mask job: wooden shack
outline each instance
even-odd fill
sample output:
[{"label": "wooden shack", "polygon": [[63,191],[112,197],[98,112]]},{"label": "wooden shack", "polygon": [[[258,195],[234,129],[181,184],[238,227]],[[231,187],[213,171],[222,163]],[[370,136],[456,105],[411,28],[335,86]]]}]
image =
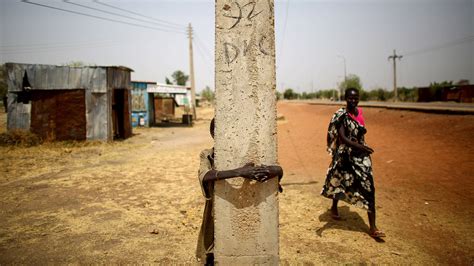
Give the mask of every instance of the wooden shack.
[{"label": "wooden shack", "polygon": [[98,66],[76,67],[30,64],[6,63],[8,90],[8,105],[7,130],[24,130],[33,132],[44,139],[53,140],[101,140],[105,141],[128,138],[132,135],[130,99],[130,75],[133,70],[120,66]]}]

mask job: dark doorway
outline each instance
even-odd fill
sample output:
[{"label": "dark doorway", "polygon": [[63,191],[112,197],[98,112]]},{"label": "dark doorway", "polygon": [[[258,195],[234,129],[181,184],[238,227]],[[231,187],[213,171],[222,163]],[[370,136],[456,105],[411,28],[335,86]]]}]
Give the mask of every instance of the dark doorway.
[{"label": "dark doorway", "polygon": [[113,131],[113,139],[126,139],[132,135],[131,126],[131,122],[129,100],[129,90],[123,89],[113,89],[112,106]]},{"label": "dark doorway", "polygon": [[113,129],[113,139],[124,139],[124,114],[123,116],[124,111],[123,109],[124,95],[123,90],[115,89],[113,91],[112,107]]}]

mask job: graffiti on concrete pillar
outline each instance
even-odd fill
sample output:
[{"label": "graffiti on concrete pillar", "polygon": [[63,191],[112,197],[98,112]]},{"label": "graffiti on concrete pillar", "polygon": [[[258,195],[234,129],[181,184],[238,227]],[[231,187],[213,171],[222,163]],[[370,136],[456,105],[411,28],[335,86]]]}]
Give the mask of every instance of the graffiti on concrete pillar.
[{"label": "graffiti on concrete pillar", "polygon": [[258,44],[259,49],[261,53],[265,55],[269,55],[269,54],[264,48],[264,41],[267,39],[265,35],[262,35]]},{"label": "graffiti on concrete pillar", "polygon": [[[272,46],[270,42],[271,40],[264,35],[259,36],[259,32],[256,32],[257,36],[253,36],[249,38],[242,37],[241,39],[234,42],[224,42],[223,45],[225,63],[229,65],[237,60],[241,56],[246,56],[253,52],[264,55],[270,55]],[[265,10],[258,9],[256,1],[251,1],[245,2],[237,0],[223,6],[224,13],[222,14],[225,18],[233,20],[223,28],[225,28],[232,31],[237,25],[244,23],[243,25],[248,26],[253,24],[253,19],[263,12]]]},{"label": "graffiti on concrete pillar", "polygon": [[[238,25],[242,20],[244,18],[243,14],[246,14],[245,18],[250,21],[258,15],[264,11],[255,11],[256,3],[257,2],[251,1],[242,6],[240,5],[238,1],[236,1],[232,3],[236,6],[236,8],[232,8],[232,6],[226,4],[223,8],[225,11],[229,11],[229,14],[225,14],[222,16],[235,20],[234,24],[231,25],[229,29],[231,29]],[[237,12],[233,11],[237,9]]]},{"label": "graffiti on concrete pillar", "polygon": [[225,42],[224,45],[224,52],[227,65],[235,61],[238,56],[240,52],[238,47],[235,45],[234,44]]},{"label": "graffiti on concrete pillar", "polygon": [[[264,55],[270,55],[271,53],[267,50],[269,43],[268,39],[265,35],[261,35],[259,39],[257,44],[252,39],[248,40],[243,40],[242,44],[238,44],[226,42],[223,43],[224,51],[225,61],[228,65],[232,63],[238,58],[242,50],[242,56],[246,57],[252,48]],[[239,49],[240,46],[243,49]]]}]

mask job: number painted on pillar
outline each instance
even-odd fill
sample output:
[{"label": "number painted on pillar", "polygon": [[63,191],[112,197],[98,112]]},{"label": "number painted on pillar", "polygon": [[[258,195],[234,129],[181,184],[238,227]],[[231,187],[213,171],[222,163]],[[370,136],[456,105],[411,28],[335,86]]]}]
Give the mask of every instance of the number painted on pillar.
[{"label": "number painted on pillar", "polygon": [[[223,8],[226,12],[230,10],[229,14],[223,14],[223,16],[235,20],[235,21],[229,29],[232,29],[240,23],[244,17],[242,13],[247,12],[247,14],[245,18],[250,21],[258,15],[263,12],[263,10],[259,11],[255,11],[256,3],[257,2],[252,1],[242,6],[241,6],[237,0],[230,5],[234,5],[238,8],[234,9],[229,5],[225,4]],[[237,12],[232,11],[237,10]]]}]

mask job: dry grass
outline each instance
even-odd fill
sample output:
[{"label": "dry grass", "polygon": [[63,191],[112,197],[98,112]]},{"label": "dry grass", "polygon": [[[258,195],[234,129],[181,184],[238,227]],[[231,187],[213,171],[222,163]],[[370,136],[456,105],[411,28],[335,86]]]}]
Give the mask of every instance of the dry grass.
[{"label": "dry grass", "polygon": [[3,133],[0,134],[0,146],[14,146],[29,147],[38,145],[42,142],[41,140],[36,134],[22,130],[11,130],[11,131]]},{"label": "dry grass", "polygon": [[7,113],[3,112],[1,108],[0,109],[0,133],[2,133],[6,132],[7,126]]}]

